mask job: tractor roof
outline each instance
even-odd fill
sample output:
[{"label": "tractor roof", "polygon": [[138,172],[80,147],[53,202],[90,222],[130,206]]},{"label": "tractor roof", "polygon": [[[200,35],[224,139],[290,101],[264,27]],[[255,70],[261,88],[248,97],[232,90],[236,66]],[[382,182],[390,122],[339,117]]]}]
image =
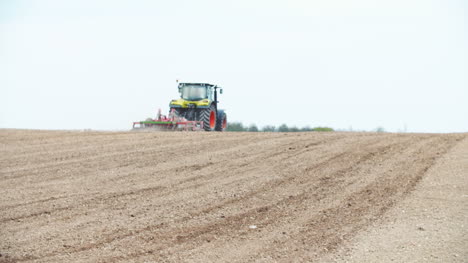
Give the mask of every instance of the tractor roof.
[{"label": "tractor roof", "polygon": [[218,85],[215,85],[207,83],[179,83],[179,87],[180,87],[188,85],[195,86],[199,86],[214,87]]}]

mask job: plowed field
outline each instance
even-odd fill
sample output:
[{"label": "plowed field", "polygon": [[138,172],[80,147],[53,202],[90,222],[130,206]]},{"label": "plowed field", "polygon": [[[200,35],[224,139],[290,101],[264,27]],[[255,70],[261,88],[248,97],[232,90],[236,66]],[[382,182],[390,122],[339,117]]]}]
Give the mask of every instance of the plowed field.
[{"label": "plowed field", "polygon": [[[312,261],[326,259],[354,242],[355,236],[385,222],[388,211],[408,198],[428,172],[443,157],[451,156],[454,147],[466,149],[468,134],[317,133],[251,133],[157,132],[150,133],[130,132],[84,132],[0,130],[0,261],[39,262],[270,262]],[[455,204],[461,209],[467,205]]]}]

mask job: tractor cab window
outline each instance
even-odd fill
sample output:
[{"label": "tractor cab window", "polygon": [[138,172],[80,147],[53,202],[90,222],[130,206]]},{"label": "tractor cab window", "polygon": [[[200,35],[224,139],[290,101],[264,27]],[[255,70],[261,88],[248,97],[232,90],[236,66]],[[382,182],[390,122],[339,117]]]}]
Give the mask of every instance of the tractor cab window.
[{"label": "tractor cab window", "polygon": [[213,95],[213,90],[210,86],[207,90],[208,90],[208,94],[206,95],[208,95],[208,99],[210,100],[214,100]]},{"label": "tractor cab window", "polygon": [[186,100],[189,100],[193,101],[197,100],[206,99],[207,97],[207,92],[206,87],[198,86],[183,86],[181,90],[181,97]]}]

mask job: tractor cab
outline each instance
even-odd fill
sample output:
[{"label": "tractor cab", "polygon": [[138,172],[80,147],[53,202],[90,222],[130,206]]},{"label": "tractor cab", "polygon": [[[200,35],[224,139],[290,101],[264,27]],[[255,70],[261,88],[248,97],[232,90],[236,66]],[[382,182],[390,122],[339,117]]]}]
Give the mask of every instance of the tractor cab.
[{"label": "tractor cab", "polygon": [[192,101],[196,101],[204,99],[212,99],[212,92],[207,91],[210,88],[206,87],[197,85],[187,85],[180,88],[180,92],[181,96],[182,99]]},{"label": "tractor cab", "polygon": [[[178,90],[180,94],[180,99],[175,99],[170,102],[170,108],[200,108],[208,108],[212,106],[217,108],[217,95],[218,86],[206,83],[180,83],[178,86]],[[222,93],[222,89],[220,89],[220,93]]]},{"label": "tractor cab", "polygon": [[[217,94],[215,94],[217,90],[218,87],[215,85],[203,83],[180,83],[178,87],[179,88],[179,92],[181,96],[181,99],[189,101],[197,101],[206,99],[212,101],[214,101]],[[222,93],[222,89],[220,89],[220,93]]]}]

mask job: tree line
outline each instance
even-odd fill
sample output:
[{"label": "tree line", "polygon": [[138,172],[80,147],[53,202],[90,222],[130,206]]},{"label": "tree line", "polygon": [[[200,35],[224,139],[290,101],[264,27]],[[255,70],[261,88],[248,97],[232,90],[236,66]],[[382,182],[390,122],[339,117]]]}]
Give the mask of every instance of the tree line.
[{"label": "tree line", "polygon": [[323,131],[334,131],[334,129],[327,127],[316,127],[312,128],[308,126],[303,127],[299,128],[295,126],[290,127],[286,124],[283,124],[277,127],[272,125],[267,125],[261,128],[258,128],[258,126],[254,124],[248,125],[250,126],[245,126],[240,122],[232,122],[228,124],[226,131],[241,132],[300,132]]}]

